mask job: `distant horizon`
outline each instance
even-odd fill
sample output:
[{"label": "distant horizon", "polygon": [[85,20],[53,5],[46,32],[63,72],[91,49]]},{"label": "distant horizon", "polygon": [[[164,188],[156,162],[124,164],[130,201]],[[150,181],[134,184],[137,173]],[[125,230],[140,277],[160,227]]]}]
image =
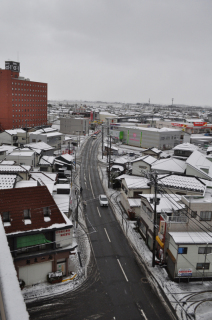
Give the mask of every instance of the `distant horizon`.
[{"label": "distant horizon", "polygon": [[153,107],[156,106],[166,107],[169,106],[184,107],[182,106],[189,107],[212,108],[212,105],[195,105],[179,104],[175,104],[174,102],[172,106],[172,104],[150,103],[150,104],[147,102],[135,102],[137,103],[129,102],[110,101],[92,100],[73,99],[48,99],[48,103],[50,101],[64,102],[71,101],[69,102],[90,103],[95,103],[114,104],[133,105],[137,105],[141,104],[141,105],[145,104]]}]

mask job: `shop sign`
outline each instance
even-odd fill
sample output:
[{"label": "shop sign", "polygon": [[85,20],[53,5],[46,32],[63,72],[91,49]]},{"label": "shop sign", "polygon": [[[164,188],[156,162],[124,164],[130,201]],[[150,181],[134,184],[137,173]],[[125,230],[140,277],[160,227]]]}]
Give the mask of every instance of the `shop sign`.
[{"label": "shop sign", "polygon": [[192,269],[188,268],[186,269],[179,269],[178,272],[178,276],[181,277],[191,277],[192,275]]}]

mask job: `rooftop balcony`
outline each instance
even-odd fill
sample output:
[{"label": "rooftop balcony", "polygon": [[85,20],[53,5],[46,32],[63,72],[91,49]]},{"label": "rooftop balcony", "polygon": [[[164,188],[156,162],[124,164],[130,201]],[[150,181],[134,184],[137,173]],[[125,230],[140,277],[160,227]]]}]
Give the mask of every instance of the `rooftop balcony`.
[{"label": "rooftop balcony", "polygon": [[166,221],[164,222],[171,223],[188,223],[188,217],[186,216],[169,216],[165,213],[163,213],[161,214],[162,218]]}]

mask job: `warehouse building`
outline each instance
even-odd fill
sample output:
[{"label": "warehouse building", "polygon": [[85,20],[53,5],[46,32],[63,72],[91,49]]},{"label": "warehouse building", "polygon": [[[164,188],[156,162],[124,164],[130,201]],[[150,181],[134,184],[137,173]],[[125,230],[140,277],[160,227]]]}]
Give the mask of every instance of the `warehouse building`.
[{"label": "warehouse building", "polygon": [[121,143],[137,147],[148,148],[155,147],[161,150],[171,149],[181,141],[183,137],[182,131],[178,129],[168,128],[163,128],[159,129],[155,128],[148,128],[132,126],[131,127],[125,126],[121,126],[118,124],[110,125],[110,135],[115,138],[119,137],[119,140],[123,142]]}]

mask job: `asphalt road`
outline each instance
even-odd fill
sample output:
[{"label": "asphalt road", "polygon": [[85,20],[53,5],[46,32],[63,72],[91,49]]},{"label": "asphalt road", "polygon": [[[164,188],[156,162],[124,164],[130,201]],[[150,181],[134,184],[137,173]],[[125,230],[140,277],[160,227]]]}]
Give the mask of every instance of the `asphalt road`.
[{"label": "asphalt road", "polygon": [[81,168],[81,184],[83,188],[82,198],[87,201],[87,206],[85,211],[85,215],[87,219],[87,225],[94,255],[92,255],[88,270],[88,277],[81,287],[75,291],[53,298],[31,303],[27,305],[30,315],[30,319],[66,319],[81,320],[85,319],[126,320],[136,319],[153,320],[167,320],[172,319],[163,305],[160,299],[149,284],[141,265],[139,265],[132,250],[125,237],[110,207],[104,208],[99,206],[98,195],[104,193],[98,174],[96,157],[98,145],[100,137],[94,140],[89,139],[82,153]]}]

